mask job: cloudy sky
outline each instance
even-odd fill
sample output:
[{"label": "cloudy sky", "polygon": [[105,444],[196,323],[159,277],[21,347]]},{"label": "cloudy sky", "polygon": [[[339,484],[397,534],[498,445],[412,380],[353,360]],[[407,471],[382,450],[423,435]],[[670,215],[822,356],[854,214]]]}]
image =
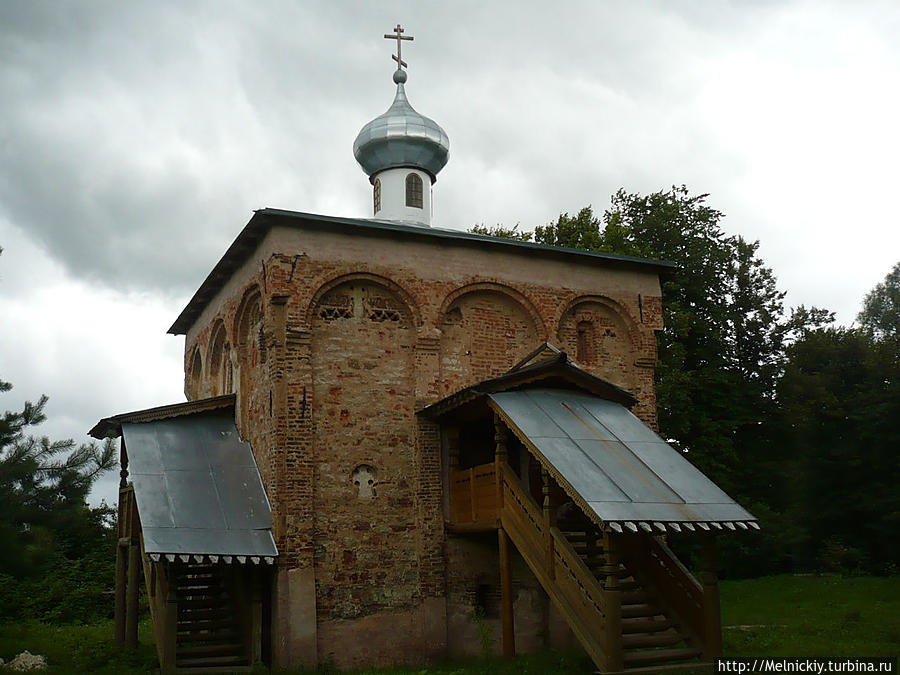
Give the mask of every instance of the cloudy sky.
[{"label": "cloudy sky", "polygon": [[[0,377],[16,387],[0,397],[0,411],[47,393],[51,398],[41,433],[80,440],[99,417],[182,400],[182,339],[165,331],[255,209],[264,206],[360,218],[369,216],[370,186],[351,155],[358,129],[393,100],[391,43],[381,37],[400,21],[416,41],[403,44],[409,67],[408,95],[414,108],[442,124],[451,139],[451,159],[435,187],[435,225],[452,228],[501,223],[529,229],[590,203],[601,213],[615,189],[646,193],[682,183],[727,215],[725,229],[759,241],[761,257],[774,269],[790,305],[813,304],[835,310],[841,323],[852,323],[863,296],[900,258],[900,230],[895,208],[900,147],[900,3],[875,1],[441,2],[226,1],[154,2],[21,0],[0,3],[0,348]],[[96,489],[94,499],[115,497],[112,475]]]}]

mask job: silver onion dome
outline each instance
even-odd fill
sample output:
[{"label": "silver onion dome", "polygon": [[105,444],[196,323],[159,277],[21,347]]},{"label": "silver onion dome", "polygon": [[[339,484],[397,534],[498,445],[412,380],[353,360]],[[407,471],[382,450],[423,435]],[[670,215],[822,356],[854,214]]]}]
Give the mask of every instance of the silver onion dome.
[{"label": "silver onion dome", "polygon": [[407,73],[399,68],[392,76],[397,87],[395,99],[388,110],[365,125],[358,134],[353,146],[354,156],[370,179],[377,173],[386,169],[400,167],[413,167],[426,171],[435,182],[436,175],[447,163],[449,156],[449,139],[446,133],[437,123],[415,111],[407,100],[404,89]]}]

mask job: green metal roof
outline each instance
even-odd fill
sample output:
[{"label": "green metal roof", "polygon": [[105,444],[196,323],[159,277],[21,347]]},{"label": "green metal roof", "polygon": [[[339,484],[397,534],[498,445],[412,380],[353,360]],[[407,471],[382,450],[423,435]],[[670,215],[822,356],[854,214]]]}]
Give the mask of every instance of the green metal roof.
[{"label": "green metal roof", "polygon": [[428,240],[440,245],[504,248],[511,252],[518,251],[525,255],[539,255],[560,259],[577,259],[582,262],[594,261],[606,265],[630,267],[637,266],[660,273],[671,273],[677,267],[675,263],[609,253],[594,252],[501,238],[467,232],[368,219],[355,219],[267,208],[254,211],[253,216],[212,270],[167,332],[176,335],[185,333],[222,286],[247,259],[273,226],[309,229],[324,229],[367,236],[381,236]]}]

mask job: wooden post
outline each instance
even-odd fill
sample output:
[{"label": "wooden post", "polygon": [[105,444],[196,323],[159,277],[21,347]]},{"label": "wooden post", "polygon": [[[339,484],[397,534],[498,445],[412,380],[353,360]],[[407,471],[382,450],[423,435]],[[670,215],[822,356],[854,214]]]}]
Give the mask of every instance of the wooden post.
[{"label": "wooden post", "polygon": [[117,523],[116,563],[114,607],[115,635],[115,643],[124,644],[126,639],[126,599],[127,567],[126,550],[121,541],[126,537],[130,537],[130,532],[126,532],[127,512],[130,508],[129,492],[127,491],[128,467],[128,459],[123,435],[120,441],[120,486],[118,504]]},{"label": "wooden post", "polygon": [[251,665],[262,660],[262,569],[256,566],[250,569],[252,578],[250,605],[250,661]]},{"label": "wooden post", "polygon": [[138,610],[140,567],[141,563],[139,546],[134,540],[128,548],[128,560],[126,603],[125,642],[131,647],[137,647],[138,641]]},{"label": "wooden post", "polygon": [[548,471],[542,467],[543,521],[547,555],[547,570],[548,576],[551,580],[555,580],[555,562],[554,539],[551,530],[556,524],[555,513],[552,508],[550,495],[551,493],[550,476]]},{"label": "wooden post", "polygon": [[162,630],[157,633],[162,635],[162,644],[159,650],[161,655],[160,664],[162,673],[170,673],[175,672],[176,664],[177,636],[177,597],[173,565],[167,562],[161,562],[158,577],[159,587],[157,597],[164,602],[164,615],[162,619]]},{"label": "wooden post", "polygon": [[496,412],[494,415],[495,439],[495,474],[497,490],[497,500],[498,510],[502,511],[504,501],[503,484],[503,470],[507,463],[506,429],[502,420]]},{"label": "wooden post", "polygon": [[116,548],[115,595],[114,615],[115,619],[115,642],[119,644],[124,644],[126,635],[126,581],[127,573],[126,548],[117,541]]},{"label": "wooden post", "polygon": [[703,614],[704,618],[703,655],[705,661],[712,661],[722,655],[722,642],[720,604],[717,575],[718,559],[716,541],[714,535],[708,535],[703,542],[703,565],[701,573],[701,583],[703,587]]},{"label": "wooden post", "polygon": [[515,641],[511,573],[508,537],[501,526],[498,533],[501,591],[501,610],[503,655],[507,657],[515,657]]},{"label": "wooden post", "polygon": [[621,621],[621,593],[618,582],[618,573],[619,557],[616,536],[606,530],[602,535],[604,552],[606,563],[602,569],[605,579],[603,586],[606,603],[606,624],[604,628],[604,650],[607,656],[606,671],[617,672],[623,670],[622,626]]}]

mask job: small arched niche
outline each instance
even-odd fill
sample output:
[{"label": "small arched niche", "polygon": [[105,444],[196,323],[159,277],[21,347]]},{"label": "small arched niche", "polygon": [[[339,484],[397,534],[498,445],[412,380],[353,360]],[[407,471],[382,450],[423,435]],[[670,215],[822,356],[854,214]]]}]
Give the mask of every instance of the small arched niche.
[{"label": "small arched niche", "polygon": [[369,500],[377,496],[376,488],[377,484],[377,472],[375,468],[368,464],[359,464],[351,473],[350,480],[355,492],[357,498],[363,500]]}]

